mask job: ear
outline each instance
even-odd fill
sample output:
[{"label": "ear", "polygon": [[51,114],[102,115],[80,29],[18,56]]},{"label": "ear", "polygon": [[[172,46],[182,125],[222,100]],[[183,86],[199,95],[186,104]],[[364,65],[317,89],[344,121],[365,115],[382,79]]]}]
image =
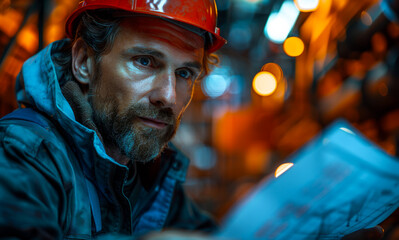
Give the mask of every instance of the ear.
[{"label": "ear", "polygon": [[86,43],[80,38],[75,41],[75,42],[72,48],[72,71],[74,76],[83,86],[88,87],[91,78],[93,73],[93,68],[94,58]]}]

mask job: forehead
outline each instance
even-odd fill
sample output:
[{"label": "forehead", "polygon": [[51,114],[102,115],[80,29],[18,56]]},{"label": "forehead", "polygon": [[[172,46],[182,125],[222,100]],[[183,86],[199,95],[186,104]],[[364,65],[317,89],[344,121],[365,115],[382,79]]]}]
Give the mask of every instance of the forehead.
[{"label": "forehead", "polygon": [[163,41],[173,45],[176,47],[185,49],[193,51],[201,49],[203,51],[205,43],[204,37],[201,36],[173,23],[157,17],[138,16],[134,16],[125,18],[121,23],[121,30],[128,34],[138,34],[150,38]]}]

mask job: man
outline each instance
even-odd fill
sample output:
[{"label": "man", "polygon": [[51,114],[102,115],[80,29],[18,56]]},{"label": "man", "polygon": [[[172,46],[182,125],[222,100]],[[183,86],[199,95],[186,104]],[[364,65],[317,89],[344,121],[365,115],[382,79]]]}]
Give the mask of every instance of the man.
[{"label": "man", "polygon": [[[17,81],[17,98],[21,108],[0,121],[0,213],[0,237],[16,239],[89,239],[97,237],[111,237],[107,234],[123,234],[132,238],[166,229],[201,230],[209,233],[217,228],[214,221],[194,205],[186,196],[181,185],[185,177],[188,161],[168,143],[175,133],[183,113],[191,100],[195,82],[207,75],[210,64],[217,63],[217,59],[212,53],[225,44],[216,27],[216,7],[213,1],[166,0],[162,1],[126,0],[87,0],[82,2],[78,8],[67,20],[67,34],[70,39],[55,42],[25,63]],[[163,237],[174,239],[181,235],[170,232]]]},{"label": "man", "polygon": [[17,92],[19,104],[26,108],[4,118],[1,124],[1,139],[0,162],[2,171],[0,178],[0,227],[3,235],[31,238],[89,238],[106,233],[120,233],[130,235],[139,235],[164,228],[212,231],[216,224],[185,196],[181,184],[184,180],[188,162],[182,155],[166,145],[177,129],[182,115],[191,99],[195,83],[209,72],[209,65],[218,59],[211,53],[224,45],[225,40],[219,36],[216,26],[216,9],[214,1],[130,1],[89,0],[82,2],[67,20],[67,34],[72,39],[53,43],[37,55],[26,62],[17,81]]}]

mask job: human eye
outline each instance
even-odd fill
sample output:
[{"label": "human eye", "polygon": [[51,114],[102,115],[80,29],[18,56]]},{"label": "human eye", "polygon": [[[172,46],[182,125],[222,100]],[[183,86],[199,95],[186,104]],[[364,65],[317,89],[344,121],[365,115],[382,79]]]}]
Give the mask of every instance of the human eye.
[{"label": "human eye", "polygon": [[154,65],[154,61],[152,57],[148,56],[138,56],[134,58],[134,62],[142,66],[148,67]]},{"label": "human eye", "polygon": [[178,76],[184,79],[185,79],[189,80],[193,78],[194,74],[193,71],[192,71],[189,69],[179,69],[181,70],[177,70],[176,73]]}]

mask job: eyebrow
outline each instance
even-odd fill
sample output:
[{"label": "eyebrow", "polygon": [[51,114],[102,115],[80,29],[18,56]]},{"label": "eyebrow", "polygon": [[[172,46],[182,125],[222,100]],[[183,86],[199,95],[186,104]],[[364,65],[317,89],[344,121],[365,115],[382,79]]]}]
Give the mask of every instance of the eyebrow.
[{"label": "eyebrow", "polygon": [[[124,53],[124,55],[138,54],[149,55],[154,56],[163,60],[165,59],[165,55],[161,52],[160,51],[149,48],[141,47],[130,47],[132,48],[128,48]],[[203,66],[201,62],[197,61],[192,61],[194,62],[187,62],[183,64],[184,67],[188,67],[198,69],[196,70],[200,71],[203,69]]]},{"label": "eyebrow", "polygon": [[199,71],[201,71],[203,68],[202,64],[200,62],[196,61],[192,62],[188,62],[182,65],[186,66],[184,67],[194,68],[198,70]]},{"label": "eyebrow", "polygon": [[163,59],[165,58],[165,55],[161,52],[153,49],[141,47],[131,47],[133,48],[129,48],[124,52],[127,54],[139,54],[150,55]]}]

